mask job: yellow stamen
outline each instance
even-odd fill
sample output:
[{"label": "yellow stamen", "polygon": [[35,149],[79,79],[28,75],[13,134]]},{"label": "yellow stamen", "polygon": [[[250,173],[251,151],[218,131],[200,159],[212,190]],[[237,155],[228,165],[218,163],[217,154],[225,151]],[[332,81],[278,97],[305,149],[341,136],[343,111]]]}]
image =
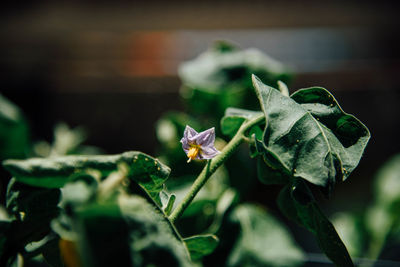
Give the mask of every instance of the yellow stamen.
[{"label": "yellow stamen", "polygon": [[198,154],[200,151],[200,146],[196,145],[191,145],[191,146],[187,154],[188,158],[189,158],[187,162],[189,163],[191,160],[195,159]]}]

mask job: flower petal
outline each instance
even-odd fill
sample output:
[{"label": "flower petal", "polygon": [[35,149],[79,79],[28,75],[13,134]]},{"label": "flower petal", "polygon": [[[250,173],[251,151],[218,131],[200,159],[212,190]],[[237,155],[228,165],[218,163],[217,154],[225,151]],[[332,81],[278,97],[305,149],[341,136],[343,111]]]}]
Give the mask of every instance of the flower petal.
[{"label": "flower petal", "polygon": [[215,128],[213,127],[209,129],[199,133],[195,138],[196,139],[196,143],[202,146],[206,147],[212,145],[212,146],[214,145],[215,137]]},{"label": "flower petal", "polygon": [[195,137],[198,133],[198,132],[194,130],[194,129],[187,125],[186,126],[184,132],[184,138],[186,138],[188,140],[192,140],[194,136]]},{"label": "flower petal", "polygon": [[209,159],[213,158],[221,152],[219,151],[212,145],[213,146],[202,147],[202,149],[199,157],[202,159]]},{"label": "flower petal", "polygon": [[182,147],[186,154],[187,154],[189,149],[190,149],[190,144],[188,143],[188,139],[184,137],[179,141],[182,143]]}]

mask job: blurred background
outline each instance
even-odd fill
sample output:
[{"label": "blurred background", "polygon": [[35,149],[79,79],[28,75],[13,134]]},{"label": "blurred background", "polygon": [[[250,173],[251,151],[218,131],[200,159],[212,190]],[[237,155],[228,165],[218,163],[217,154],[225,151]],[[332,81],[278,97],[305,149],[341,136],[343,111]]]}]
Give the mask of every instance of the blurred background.
[{"label": "blurred background", "polygon": [[287,66],[293,74],[290,91],[315,85],[324,87],[331,91],[346,112],[353,114],[369,127],[372,137],[359,166],[343,186],[339,186],[324,208],[329,212],[358,210],[371,200],[371,183],[374,173],[390,156],[400,151],[397,141],[400,135],[400,84],[398,79],[400,71],[399,5],[394,1],[209,1],[131,1],[37,1],[30,3],[4,5],[0,12],[0,92],[20,107],[28,120],[31,130],[32,140],[52,140],[54,124],[62,121],[73,127],[84,126],[88,136],[86,143],[101,148],[107,153],[118,153],[129,150],[138,150],[151,154],[155,153],[157,142],[155,127],[156,120],[166,111],[184,109],[179,95],[181,82],[177,74],[178,66],[184,61],[192,59],[205,50],[216,40],[230,40],[244,48],[257,48]]}]

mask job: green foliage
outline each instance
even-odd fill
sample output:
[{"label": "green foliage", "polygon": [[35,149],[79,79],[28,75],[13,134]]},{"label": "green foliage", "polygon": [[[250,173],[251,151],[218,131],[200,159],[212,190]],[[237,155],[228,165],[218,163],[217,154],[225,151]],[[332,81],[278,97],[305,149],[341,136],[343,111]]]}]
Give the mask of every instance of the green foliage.
[{"label": "green foliage", "polygon": [[375,177],[375,185],[374,189],[375,196],[374,201],[366,212],[366,226],[370,234],[369,250],[368,252],[370,257],[377,258],[383,248],[386,241],[398,235],[400,227],[400,211],[399,207],[400,201],[400,154],[397,154],[387,161],[378,172]]},{"label": "green foliage", "polygon": [[230,217],[232,221],[240,226],[240,232],[239,237],[227,262],[227,266],[294,266],[301,265],[304,260],[304,254],[295,244],[290,235],[286,230],[273,216],[256,206],[249,204],[242,204],[235,208]]},{"label": "green foliage", "polygon": [[125,197],[120,196],[117,203],[90,204],[79,210],[74,218],[78,235],[77,245],[81,249],[82,261],[84,266],[108,266],[116,264],[120,266],[191,266],[184,244],[174,235],[173,230],[165,217],[144,199],[137,196]]},{"label": "green foliage", "polygon": [[324,187],[329,194],[336,183],[346,179],[358,164],[370,135],[368,129],[354,117],[343,112],[331,94],[323,88],[315,88],[303,89],[293,94],[291,98],[283,95],[276,90],[262,83],[257,77],[253,76],[254,86],[266,119],[266,126],[263,137],[264,153],[265,157],[272,158],[271,167],[278,169],[293,176],[302,178],[313,184]]},{"label": "green foliage", "polygon": [[[262,125],[255,125],[248,133],[251,156],[257,158],[258,179],[265,184],[279,184],[286,185],[279,196],[278,201],[280,209],[286,216],[314,233],[321,248],[330,259],[340,266],[353,266],[352,261],[344,245],[331,222],[322,213],[308,186],[306,181],[321,187],[329,197],[335,184],[346,179],[358,164],[370,136],[368,129],[358,120],[353,116],[345,113],[334,98],[326,89],[315,87],[299,90],[289,97],[286,85],[279,83],[281,93],[277,90],[262,83],[257,77],[253,75],[253,81],[262,111],[265,116],[265,127],[263,132],[259,131]],[[259,112],[247,110],[229,108],[226,112],[224,117],[221,121],[221,128],[224,133],[231,136],[235,134],[243,123],[259,116]]]},{"label": "green foliage", "polygon": [[219,241],[217,237],[214,235],[207,234],[209,235],[198,235],[185,238],[183,240],[189,251],[191,259],[195,261],[200,259],[205,256],[210,254],[214,251],[217,246]]},{"label": "green foliage", "polygon": [[283,65],[256,49],[250,49],[242,50],[226,42],[220,42],[196,58],[181,65],[178,72],[183,84],[181,91],[184,99],[191,112],[200,115],[205,115],[213,119],[218,118],[223,115],[226,108],[231,106],[248,108],[254,105],[255,101],[252,91],[251,74],[256,74],[269,84],[275,84],[279,80],[287,81],[290,76]]},{"label": "green foliage", "polygon": [[0,161],[9,158],[24,158],[28,152],[29,142],[29,135],[28,126],[26,121],[20,109],[0,94]]},{"label": "green foliage", "polygon": [[[346,179],[358,164],[370,136],[368,129],[355,117],[344,112],[331,94],[323,88],[316,87],[301,89],[291,95],[284,81],[288,79],[287,71],[282,65],[255,49],[242,50],[224,42],[220,43],[194,60],[182,64],[178,72],[183,82],[182,95],[193,115],[176,112],[167,113],[157,123],[157,137],[162,145],[160,158],[171,166],[173,178],[167,182],[171,169],[157,159],[141,152],[131,151],[116,155],[76,156],[61,156],[65,154],[82,153],[80,145],[85,136],[80,128],[70,129],[65,125],[56,126],[53,145],[42,142],[32,149],[39,155],[51,157],[22,160],[6,160],[2,164],[13,176],[8,188],[6,210],[0,209],[0,265],[11,266],[22,262],[39,264],[45,262],[54,266],[199,266],[203,264],[217,266],[295,266],[304,264],[305,256],[283,225],[261,207],[240,202],[244,191],[252,186],[257,176],[263,184],[283,186],[278,197],[278,205],[283,214],[314,234],[322,251],[338,266],[353,266],[352,260],[333,225],[321,211],[311,189],[320,189],[328,197],[336,184]],[[369,220],[365,228],[371,228],[371,238],[378,246],[369,248],[376,255],[386,237],[399,229],[399,159],[380,173],[376,202],[365,218],[379,217],[379,220]],[[210,161],[208,166],[216,166],[204,172],[208,181],[197,178],[195,190],[191,188],[196,174],[204,165],[202,161],[187,163],[179,141],[187,123],[199,131],[214,125],[224,112],[220,127],[215,130],[235,140],[227,144],[224,140],[216,138],[216,147],[222,150],[221,154]],[[27,144],[26,126],[17,108],[0,97],[0,108],[0,129],[7,129],[0,136],[0,156],[4,158],[10,155],[23,156]],[[364,238],[359,238],[354,250],[359,250]],[[11,133],[23,141],[16,146]],[[249,151],[239,144],[244,141],[249,144]],[[242,108],[254,109],[258,98],[260,108],[256,111]],[[226,161],[236,148],[237,155]],[[256,98],[251,92],[255,86]],[[179,206],[173,212],[175,201]]]},{"label": "green foliage", "polygon": [[158,194],[163,189],[163,185],[169,174],[170,169],[159,161],[141,152],[132,151],[121,154],[102,156],[103,155],[87,156],[70,156],[47,158],[33,158],[26,160],[8,160],[3,163],[4,167],[14,176],[16,180],[30,185],[49,188],[59,188],[66,184],[68,180],[74,173],[90,169],[100,171],[102,176],[106,176],[113,171],[117,170],[118,164],[125,163],[131,167],[128,176],[139,184],[156,200],[157,204],[162,205]]},{"label": "green foliage", "polygon": [[233,108],[227,108],[224,116],[221,120],[221,129],[223,134],[233,137],[239,129],[242,124],[247,120],[250,120],[259,116],[263,113],[259,111],[252,111],[243,109]]},{"label": "green foliage", "polygon": [[60,197],[60,190],[34,187],[20,183],[14,179],[11,179],[7,191],[7,210],[10,215],[7,226],[8,228],[2,239],[5,248],[2,252],[0,260],[0,264],[6,262],[7,259],[29,243],[43,239],[50,231],[50,224],[51,220],[57,217],[60,211],[58,205]]},{"label": "green foliage", "polygon": [[302,181],[297,181],[292,185],[288,185],[283,188],[278,197],[278,205],[284,215],[303,226],[313,233],[316,237],[320,247],[331,260],[338,266],[354,266],[345,246],[341,240],[334,227],[332,224],[320,210],[307,185]]}]

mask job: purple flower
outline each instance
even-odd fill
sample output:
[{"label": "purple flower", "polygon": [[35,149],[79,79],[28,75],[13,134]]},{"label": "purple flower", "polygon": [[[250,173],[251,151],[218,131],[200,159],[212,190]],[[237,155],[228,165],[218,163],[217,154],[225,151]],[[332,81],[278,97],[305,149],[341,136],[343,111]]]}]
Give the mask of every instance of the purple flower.
[{"label": "purple flower", "polygon": [[214,146],[215,136],[215,131],[214,127],[202,132],[198,133],[194,129],[187,125],[184,131],[184,137],[179,141],[182,143],[182,147],[185,152],[189,158],[187,162],[189,162],[194,159],[210,159],[214,157],[220,153]]}]

